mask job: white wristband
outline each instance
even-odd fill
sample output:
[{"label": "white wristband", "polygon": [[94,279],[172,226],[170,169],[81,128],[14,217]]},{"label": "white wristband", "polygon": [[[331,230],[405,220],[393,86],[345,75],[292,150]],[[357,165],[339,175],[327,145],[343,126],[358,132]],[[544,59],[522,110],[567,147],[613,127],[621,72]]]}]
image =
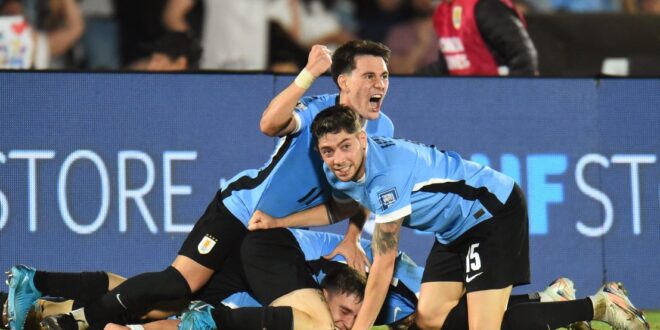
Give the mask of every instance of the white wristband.
[{"label": "white wristband", "polygon": [[294,84],[302,89],[308,90],[316,78],[309,71],[304,68],[303,69],[295,79]]},{"label": "white wristband", "polygon": [[140,324],[132,324],[130,325],[126,325],[129,329],[134,330],[144,330],[144,327]]}]

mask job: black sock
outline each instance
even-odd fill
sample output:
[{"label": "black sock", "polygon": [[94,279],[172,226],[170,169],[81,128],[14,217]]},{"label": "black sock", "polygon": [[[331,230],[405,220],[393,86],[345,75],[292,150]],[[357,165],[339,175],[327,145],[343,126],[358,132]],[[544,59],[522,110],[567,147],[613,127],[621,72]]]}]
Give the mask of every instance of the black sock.
[{"label": "black sock", "polygon": [[249,307],[232,309],[221,304],[212,311],[212,316],[217,326],[218,330],[230,329],[235,330],[248,330],[257,329],[280,330],[289,330],[293,329],[293,315],[291,307]]},{"label": "black sock", "polygon": [[108,276],[105,272],[92,272],[70,273],[36,271],[34,278],[34,286],[45,296],[56,297],[76,300],[83,303],[100,297],[108,291],[108,285],[109,281]]},{"label": "black sock", "polygon": [[522,329],[531,330],[540,330],[555,329],[566,326],[572,323],[580,321],[587,321],[593,319],[593,308],[591,300],[587,298],[577,300],[562,302],[534,303],[523,303],[515,305],[506,311],[504,318],[503,329],[508,330]]},{"label": "black sock", "polygon": [[123,324],[127,321],[143,316],[156,304],[163,301],[169,301],[181,299],[189,299],[191,293],[189,285],[183,276],[174,268],[170,266],[162,272],[144,273],[128,279],[111,291],[107,293],[99,299],[92,302],[84,307],[84,313],[91,329],[102,329],[108,322]]},{"label": "black sock", "polygon": [[520,295],[511,295],[509,298],[508,304],[508,308],[509,308],[514,305],[522,303],[536,302],[540,302],[540,296],[539,298],[537,294],[534,298],[529,294],[524,294]]}]

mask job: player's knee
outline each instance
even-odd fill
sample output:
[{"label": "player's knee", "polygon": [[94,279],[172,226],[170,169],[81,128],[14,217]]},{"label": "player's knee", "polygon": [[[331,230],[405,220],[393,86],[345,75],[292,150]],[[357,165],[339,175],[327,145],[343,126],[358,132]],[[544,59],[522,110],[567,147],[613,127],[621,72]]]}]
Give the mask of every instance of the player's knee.
[{"label": "player's knee", "polygon": [[420,329],[441,329],[451,310],[459,303],[455,301],[450,301],[439,305],[436,303],[431,304],[423,303],[418,304],[415,319],[416,326]]}]

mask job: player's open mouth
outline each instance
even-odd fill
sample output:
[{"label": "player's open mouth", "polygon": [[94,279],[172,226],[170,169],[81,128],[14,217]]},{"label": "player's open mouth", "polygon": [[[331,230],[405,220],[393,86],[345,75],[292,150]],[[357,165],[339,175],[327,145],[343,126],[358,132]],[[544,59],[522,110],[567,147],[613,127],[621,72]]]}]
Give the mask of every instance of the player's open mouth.
[{"label": "player's open mouth", "polygon": [[383,96],[382,94],[375,94],[370,97],[369,102],[370,108],[373,110],[377,110],[380,106]]}]

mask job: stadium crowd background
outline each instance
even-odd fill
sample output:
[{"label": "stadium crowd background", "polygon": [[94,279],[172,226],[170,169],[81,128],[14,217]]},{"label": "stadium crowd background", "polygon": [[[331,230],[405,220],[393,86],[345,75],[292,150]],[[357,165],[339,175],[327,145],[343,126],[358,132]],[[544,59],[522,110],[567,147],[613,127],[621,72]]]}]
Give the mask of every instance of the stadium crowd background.
[{"label": "stadium crowd background", "polygon": [[[412,74],[438,58],[437,40],[431,21],[438,0],[251,0],[247,1],[143,0],[0,0],[0,15],[22,15],[41,38],[35,43],[38,56],[30,66],[37,69],[92,70],[175,70],[182,69],[271,71],[277,73],[295,73],[304,66],[309,47],[316,43],[339,45],[348,40],[356,38],[382,41],[394,51],[390,71],[395,74]],[[660,24],[660,0],[514,0],[515,7],[525,15],[529,33],[537,48],[540,74],[544,76],[593,76],[601,74],[639,76],[660,76],[660,45],[657,41]],[[150,64],[154,52],[175,56],[185,55],[190,63]],[[38,47],[49,48],[49,53],[39,52]],[[170,35],[171,31],[181,32],[184,36]],[[196,59],[201,55],[199,66]]]}]

